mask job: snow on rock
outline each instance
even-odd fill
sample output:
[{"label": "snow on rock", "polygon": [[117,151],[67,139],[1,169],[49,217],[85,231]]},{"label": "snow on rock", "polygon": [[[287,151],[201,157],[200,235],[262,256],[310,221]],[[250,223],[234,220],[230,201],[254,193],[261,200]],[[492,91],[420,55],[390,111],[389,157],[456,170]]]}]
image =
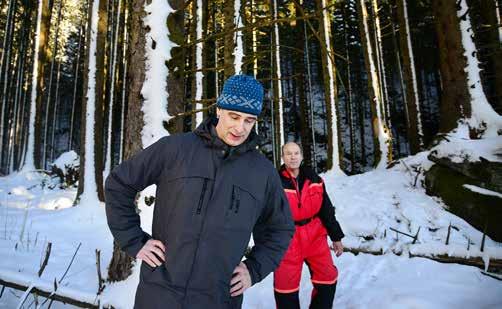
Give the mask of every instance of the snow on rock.
[{"label": "snow on rock", "polygon": [[502,162],[502,136],[500,136],[489,138],[474,140],[462,138],[454,134],[450,134],[445,137],[449,140],[443,142],[431,149],[431,153],[438,158],[448,158],[452,161],[457,163],[470,162],[479,162],[481,157],[493,162]]},{"label": "snow on rock", "polygon": [[479,194],[492,196],[497,197],[502,199],[502,194],[499,193],[494,191],[488,190],[477,186],[465,184],[462,186],[473,192],[479,193]]},{"label": "snow on rock", "polygon": [[78,167],[80,163],[78,154],[75,151],[71,150],[60,155],[52,164],[54,166],[58,168],[63,171],[63,173],[67,174],[67,169],[71,167]]}]

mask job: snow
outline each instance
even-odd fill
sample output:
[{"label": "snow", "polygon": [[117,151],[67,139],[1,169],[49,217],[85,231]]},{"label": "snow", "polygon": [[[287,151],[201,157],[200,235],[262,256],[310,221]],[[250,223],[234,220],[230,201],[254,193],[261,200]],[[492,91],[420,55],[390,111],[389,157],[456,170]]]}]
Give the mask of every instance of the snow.
[{"label": "snow", "polygon": [[[461,137],[464,133],[456,134],[454,132],[445,136],[447,140],[432,148],[431,151],[435,157],[442,158],[448,158],[453,162],[457,163],[468,162],[479,162],[483,158],[489,161],[496,162],[502,162],[502,136],[477,140],[472,140]],[[463,130],[468,128],[462,127]]]},{"label": "snow", "polygon": [[481,128],[486,126],[486,130],[483,137],[494,137],[498,135],[498,131],[502,130],[502,117],[495,112],[487,100],[481,84],[480,71],[479,62],[477,58],[477,50],[472,38],[473,32],[470,20],[469,14],[467,14],[468,6],[465,0],[460,0],[460,10],[456,12],[460,22],[461,34],[464,51],[464,55],[467,60],[467,66],[464,71],[467,72],[467,88],[469,91],[471,99],[471,116],[468,120],[469,124],[475,128]]},{"label": "snow", "polygon": [[[479,308],[493,308],[502,306],[501,282],[482,274],[479,268],[454,264],[444,264],[420,257],[409,258],[409,255],[433,256],[444,255],[481,258],[488,267],[490,258],[502,259],[502,245],[486,237],[484,252],[480,251],[482,233],[460,218],[446,211],[445,206],[440,200],[426,195],[421,185],[423,174],[419,175],[415,186],[416,169],[427,170],[433,163],[427,159],[429,152],[422,152],[414,156],[403,159],[391,169],[377,170],[354,176],[341,176],[332,171],[322,175],[335,206],[337,218],[345,232],[344,245],[352,249],[382,251],[383,255],[345,253],[340,257],[332,256],[340,274],[335,303],[336,308],[367,308],[377,306],[385,308],[445,308],[454,307]],[[16,173],[0,179],[0,271],[0,278],[22,284],[51,290],[54,279],[60,280],[79,244],[80,248],[68,273],[59,286],[58,293],[94,303],[99,299],[102,304],[110,304],[118,308],[132,308],[135,291],[139,278],[139,263],[135,264],[132,276],[122,282],[108,284],[101,296],[96,296],[98,286],[95,261],[95,249],[101,250],[101,270],[104,277],[112,252],[112,238],[106,224],[103,204],[96,201],[66,209],[51,207],[47,205],[74,201],[76,189],[61,190],[47,175],[36,173]],[[269,276],[247,291],[243,308],[275,308],[273,297],[273,277]],[[143,191],[139,199],[143,229],[149,233],[154,208],[144,205],[145,197],[156,194],[152,186]],[[300,291],[300,301],[303,308],[308,306],[312,286],[305,266]],[[20,291],[6,291],[0,301],[0,307],[14,308],[19,304]],[[53,245],[48,265],[40,279],[37,275],[47,242]],[[413,235],[420,229],[417,242],[412,245],[412,238],[392,232],[391,228]],[[450,223],[452,227],[448,246],[444,244]],[[54,308],[67,308],[58,302]],[[33,302],[30,295],[26,302]]]},{"label": "snow", "polygon": [[489,190],[479,187],[472,185],[465,184],[462,186],[473,192],[479,193],[479,194],[492,196],[497,197],[502,199],[502,194],[499,193],[491,190]]},{"label": "snow", "polygon": [[67,168],[72,167],[78,167],[80,163],[78,154],[74,151],[72,150],[61,154],[52,164],[54,166],[60,169],[65,173],[67,172]]}]

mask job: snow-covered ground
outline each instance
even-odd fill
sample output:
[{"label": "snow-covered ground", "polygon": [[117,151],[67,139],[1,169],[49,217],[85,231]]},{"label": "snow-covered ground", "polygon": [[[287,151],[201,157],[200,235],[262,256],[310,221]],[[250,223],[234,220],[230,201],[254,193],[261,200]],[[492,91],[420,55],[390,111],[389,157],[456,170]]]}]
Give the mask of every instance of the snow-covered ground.
[{"label": "snow-covered ground", "polygon": [[[427,196],[421,185],[423,174],[415,175],[418,168],[427,169],[432,163],[427,160],[427,152],[401,161],[391,169],[378,170],[350,177],[329,174],[323,175],[336,208],[337,217],[345,233],[344,244],[351,248],[385,252],[381,255],[344,253],[340,258],[333,257],[340,273],[335,303],[337,308],[502,308],[502,282],[482,274],[479,268],[455,264],[443,264],[424,258],[409,258],[409,253],[426,255],[443,254],[465,257],[502,258],[502,245],[487,238],[484,252],[479,251],[482,234],[462,219],[450,214],[438,199]],[[112,251],[112,238],[107,228],[103,205],[97,202],[71,207],[76,193],[75,189],[59,190],[56,180],[34,173],[18,173],[0,179],[0,279],[29,285],[53,287],[56,279],[59,293],[89,302],[95,302],[98,285],[95,250],[101,250],[101,271],[104,276]],[[127,280],[117,284],[108,284],[101,296],[101,304],[112,304],[118,308],[132,308],[139,266],[135,265],[134,274]],[[271,275],[262,282],[248,290],[245,295],[244,308],[275,308]],[[0,299],[0,308],[17,308],[23,292],[6,289]],[[304,268],[300,298],[303,309],[308,307],[311,289],[308,271]],[[48,242],[53,244],[47,267],[41,277],[37,276]],[[417,242],[412,244],[413,238],[391,232],[391,228],[413,235],[420,229]],[[444,244],[450,223],[452,227],[449,246]],[[63,277],[78,247],[75,258],[67,274]],[[25,308],[34,301],[30,295],[25,302]],[[53,308],[71,307],[57,303]],[[468,239],[471,243],[467,251]]]}]

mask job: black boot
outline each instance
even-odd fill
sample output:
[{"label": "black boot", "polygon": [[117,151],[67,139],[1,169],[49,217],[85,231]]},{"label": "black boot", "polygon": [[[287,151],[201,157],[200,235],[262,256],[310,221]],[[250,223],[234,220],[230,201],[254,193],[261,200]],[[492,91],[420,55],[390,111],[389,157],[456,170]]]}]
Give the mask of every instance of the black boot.
[{"label": "black boot", "polygon": [[276,308],[279,309],[300,309],[299,298],[299,293],[298,291],[290,293],[281,293],[274,291],[274,295],[276,303]]},{"label": "black boot", "polygon": [[320,284],[313,284],[314,288],[312,292],[312,296],[311,303],[309,309],[325,309],[332,308],[335,294],[336,290],[336,283],[328,285]]}]

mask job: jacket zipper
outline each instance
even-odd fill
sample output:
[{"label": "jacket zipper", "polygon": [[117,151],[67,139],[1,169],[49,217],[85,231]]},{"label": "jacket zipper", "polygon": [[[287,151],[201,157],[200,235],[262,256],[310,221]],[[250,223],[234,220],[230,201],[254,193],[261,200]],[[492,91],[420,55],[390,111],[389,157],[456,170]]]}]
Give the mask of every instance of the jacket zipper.
[{"label": "jacket zipper", "polygon": [[295,178],[292,177],[291,179],[293,183],[293,187],[294,186],[297,193],[298,199],[298,208],[301,208],[301,193],[299,189],[298,184]]},{"label": "jacket zipper", "polygon": [[198,205],[196,213],[199,215],[200,213],[201,215],[202,208],[205,192],[206,192],[208,179],[206,178],[205,177],[202,190]]},{"label": "jacket zipper", "polygon": [[235,213],[237,214],[239,210],[240,205],[240,201],[239,190],[237,190],[233,189],[236,191],[236,202]]}]

